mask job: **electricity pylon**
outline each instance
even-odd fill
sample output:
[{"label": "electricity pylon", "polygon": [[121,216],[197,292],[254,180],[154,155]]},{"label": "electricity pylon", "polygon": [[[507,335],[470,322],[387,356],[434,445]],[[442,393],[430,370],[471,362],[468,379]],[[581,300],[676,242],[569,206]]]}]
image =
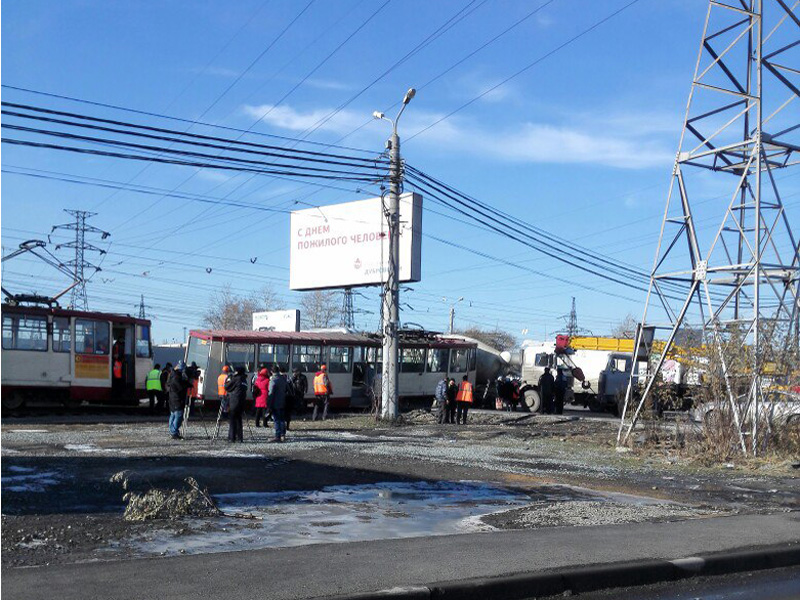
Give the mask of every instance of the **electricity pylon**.
[{"label": "electricity pylon", "polygon": [[72,290],[70,305],[72,309],[88,310],[88,300],[86,290],[85,270],[94,268],[94,272],[100,272],[100,267],[85,260],[85,252],[90,251],[105,255],[106,251],[86,242],[86,233],[92,233],[99,234],[103,240],[109,237],[110,233],[86,224],[86,220],[97,214],[92,212],[65,209],[65,212],[75,217],[75,222],[54,226],[52,228],[51,233],[58,229],[70,230],[75,232],[75,241],[57,245],[56,250],[63,248],[72,248],[75,252],[73,259],[63,264],[73,269],[75,279],[79,282]]},{"label": "electricity pylon", "polygon": [[341,326],[350,330],[355,328],[355,313],[353,299],[353,292],[352,288],[344,288],[343,293],[343,300],[341,322]]},{"label": "electricity pylon", "polygon": [[[759,445],[758,416],[764,403],[765,365],[774,364],[790,347],[796,350],[800,330],[798,290],[799,249],[779,189],[783,172],[798,165],[800,152],[800,4],[799,0],[710,0],[670,186],[642,320],[635,341],[636,354],[647,349],[643,340],[652,329],[669,332],[663,349],[637,381],[633,371],[627,389],[617,443],[626,443],[641,413],[654,396],[658,376],[676,341],[685,331],[700,330],[709,353],[708,368],[720,373],[725,403],[729,403],[743,453],[757,453]],[[682,284],[683,290],[678,297],[663,288],[667,281]],[[642,390],[636,402],[635,387]]]}]

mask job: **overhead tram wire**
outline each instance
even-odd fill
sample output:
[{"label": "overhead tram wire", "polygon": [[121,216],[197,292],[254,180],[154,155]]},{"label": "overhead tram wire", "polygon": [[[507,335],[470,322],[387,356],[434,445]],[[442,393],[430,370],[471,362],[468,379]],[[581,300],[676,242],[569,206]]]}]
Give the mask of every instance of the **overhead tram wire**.
[{"label": "overhead tram wire", "polygon": [[[620,277],[633,276],[641,281],[643,287],[649,278],[648,274],[630,265],[616,261],[585,248],[573,245],[561,238],[505,213],[497,210],[468,196],[461,194],[461,198],[456,196],[461,193],[448,187],[452,192],[442,190],[440,186],[416,174],[413,167],[406,167],[409,173],[408,177],[413,181],[426,183],[428,194],[438,194],[437,199],[442,200],[441,195],[475,214],[463,213],[482,225],[489,221],[498,226],[491,228],[502,234],[509,221],[517,223],[520,227],[529,231],[525,236],[537,245],[535,249],[544,254],[562,262],[575,266],[573,261],[565,259],[556,252],[551,250],[544,244],[553,243],[558,244],[559,251],[575,261],[584,261],[597,270],[605,269]],[[675,291],[685,290],[678,282],[664,282],[664,286]],[[593,274],[599,274],[592,269]],[[517,239],[514,235],[511,239]]]},{"label": "overhead tram wire", "polygon": [[[264,0],[250,16],[205,65],[201,70],[197,71],[191,79],[172,99],[164,109],[165,111],[170,109],[178,99],[190,89],[194,84],[225,51],[233,42],[252,22],[255,18],[263,9],[268,4],[269,0]],[[131,183],[143,174],[151,165],[147,164],[138,172],[129,179]],[[93,206],[94,210],[112,198],[114,195],[113,193]],[[186,131],[192,128],[191,124]]]},{"label": "overhead tram wire", "polygon": [[[126,142],[112,138],[102,138],[71,133],[60,131],[15,125],[4,121],[1,126],[6,129],[73,140],[77,140],[101,143],[106,145],[119,146],[157,152],[160,157],[169,154],[197,156],[213,160],[291,167],[307,171],[338,173],[356,173],[372,175],[381,178],[377,172],[380,162],[376,161],[375,165],[355,165],[351,163],[313,158],[297,159],[274,153],[269,153],[246,149],[238,149],[237,152],[271,158],[273,162],[258,161],[231,156],[225,157],[185,150],[179,150],[171,147],[163,148],[156,146]],[[169,141],[173,140],[182,145],[205,148],[220,148],[218,144],[180,140],[176,138],[154,135],[141,132],[134,132],[91,125],[78,124],[78,128],[86,128],[106,132],[113,132],[129,136],[145,138],[150,140]],[[359,171],[343,171],[331,168],[304,166],[306,162],[339,166],[348,166]],[[288,163],[275,162],[276,160],[293,161]],[[9,114],[6,110],[2,114]]]},{"label": "overhead tram wire", "polygon": [[404,139],[405,144],[471,105],[482,98],[514,79],[596,29],[640,1],[641,0],[631,0],[631,1],[583,30],[544,54],[496,84],[464,103],[454,110],[443,116],[424,128]]},{"label": "overhead tram wire", "polygon": [[[342,103],[327,115],[321,118],[300,134],[301,139],[305,139],[324,125],[345,108],[393,71],[402,65],[460,22],[472,14],[485,4],[487,0],[483,0],[476,6],[472,6],[479,0],[472,0],[462,8],[394,63],[368,84],[352,95],[349,99]],[[551,2],[556,0],[548,0]]]},{"label": "overhead tram wire", "polygon": [[247,133],[257,136],[276,139],[294,143],[300,143],[329,148],[334,147],[338,149],[362,153],[368,155],[375,155],[375,150],[371,150],[349,146],[344,146],[309,140],[304,140],[270,133],[248,130],[168,115],[151,111],[140,110],[113,104],[90,100],[17,86],[6,84],[0,84],[0,87],[32,94],[117,110],[135,114],[186,123],[190,123],[206,127],[240,133]]},{"label": "overhead tram wire", "polygon": [[[77,120],[99,123],[144,131],[167,134],[186,138],[192,140],[198,140],[210,142],[222,142],[229,146],[242,146],[249,148],[262,150],[261,154],[279,156],[296,154],[298,159],[322,162],[323,158],[331,162],[336,160],[347,161],[338,164],[384,162],[388,165],[388,160],[374,157],[369,158],[318,151],[301,150],[291,146],[282,146],[243,141],[238,139],[190,133],[173,129],[146,125],[125,121],[101,118],[79,113],[49,109],[32,105],[3,101],[2,106],[23,110],[30,112],[67,117]],[[3,112],[12,116],[34,120],[112,131],[120,131],[113,128],[105,128],[74,122],[11,111],[4,109]],[[180,143],[190,143],[184,141]]]},{"label": "overhead tram wire", "polygon": [[[438,80],[476,54],[506,35],[556,0],[548,0],[521,18],[477,48],[469,53],[440,73],[417,88],[418,92],[423,90],[433,83]],[[334,144],[337,144],[353,135],[375,120],[370,118],[359,126],[337,140]],[[391,110],[400,105],[399,100],[382,112],[388,113]],[[305,135],[301,136],[305,139]]]}]

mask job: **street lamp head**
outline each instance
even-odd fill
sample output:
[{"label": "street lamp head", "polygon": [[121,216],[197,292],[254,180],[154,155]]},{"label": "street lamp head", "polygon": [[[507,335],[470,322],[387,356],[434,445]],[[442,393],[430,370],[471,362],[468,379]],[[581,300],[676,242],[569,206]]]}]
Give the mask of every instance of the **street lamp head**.
[{"label": "street lamp head", "polygon": [[373,115],[374,118],[379,120],[384,118],[384,113],[383,113],[379,111],[375,111],[374,110]]},{"label": "street lamp head", "polygon": [[409,103],[411,99],[413,99],[416,93],[416,92],[415,88],[410,88],[406,93],[403,100],[403,105],[405,105]]}]

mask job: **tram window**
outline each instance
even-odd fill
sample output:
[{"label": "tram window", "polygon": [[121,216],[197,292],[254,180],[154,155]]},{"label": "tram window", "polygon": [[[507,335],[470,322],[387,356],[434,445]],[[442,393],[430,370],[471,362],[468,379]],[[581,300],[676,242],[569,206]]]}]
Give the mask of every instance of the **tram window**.
[{"label": "tram window", "polygon": [[233,343],[226,344],[226,362],[236,369],[242,367],[248,372],[253,372],[255,360],[255,344]]},{"label": "tram window", "polygon": [[138,335],[136,341],[136,357],[141,358],[148,358],[151,356],[150,339],[150,327],[146,325],[137,326]]},{"label": "tram window", "polygon": [[53,322],[53,352],[70,352],[71,346],[71,335],[69,318],[65,317],[54,317]]},{"label": "tram window", "polygon": [[197,364],[198,368],[205,370],[208,366],[209,352],[212,343],[208,340],[189,336],[186,361],[189,366],[193,362]]},{"label": "tram window", "polygon": [[405,373],[420,373],[424,371],[425,361],[425,348],[401,348],[401,371]]},{"label": "tram window", "polygon": [[109,324],[106,322],[84,319],[76,319],[75,324],[75,352],[81,354],[90,354],[107,355],[109,352]]},{"label": "tram window", "polygon": [[374,369],[377,374],[381,374],[382,370],[382,349],[377,347],[364,347],[364,351],[365,361],[371,365]]},{"label": "tram window", "polygon": [[318,371],[322,363],[322,347],[318,345],[305,345],[301,344],[293,346],[292,361],[292,368],[298,368],[305,372],[314,372]]},{"label": "tram window", "polygon": [[468,349],[464,348],[465,349],[452,349],[451,354],[450,371],[457,373],[466,373],[468,365]]},{"label": "tram window", "polygon": [[34,351],[47,351],[47,318],[27,315],[18,316],[3,316],[3,329],[2,348],[7,349]]},{"label": "tram window", "polygon": [[286,367],[289,361],[289,345],[261,344],[259,346],[259,365],[265,365],[271,369],[277,364]]},{"label": "tram window", "polygon": [[333,373],[347,373],[351,372],[351,361],[352,347],[346,346],[331,346],[329,349],[328,372]]},{"label": "tram window", "polygon": [[435,373],[443,373],[447,372],[448,356],[449,349],[435,348],[428,349],[428,372]]},{"label": "tram window", "polygon": [[469,348],[469,371],[473,371],[476,370],[477,350],[474,348]]}]

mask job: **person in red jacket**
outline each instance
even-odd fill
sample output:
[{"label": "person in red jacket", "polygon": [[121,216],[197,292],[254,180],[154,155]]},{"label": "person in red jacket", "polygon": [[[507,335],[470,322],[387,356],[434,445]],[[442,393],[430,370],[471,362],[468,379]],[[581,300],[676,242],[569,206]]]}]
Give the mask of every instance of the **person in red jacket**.
[{"label": "person in red jacket", "polygon": [[270,375],[268,368],[261,368],[254,382],[253,387],[253,393],[255,401],[255,427],[260,427],[262,416],[264,421],[264,427],[267,427],[267,401]]}]

